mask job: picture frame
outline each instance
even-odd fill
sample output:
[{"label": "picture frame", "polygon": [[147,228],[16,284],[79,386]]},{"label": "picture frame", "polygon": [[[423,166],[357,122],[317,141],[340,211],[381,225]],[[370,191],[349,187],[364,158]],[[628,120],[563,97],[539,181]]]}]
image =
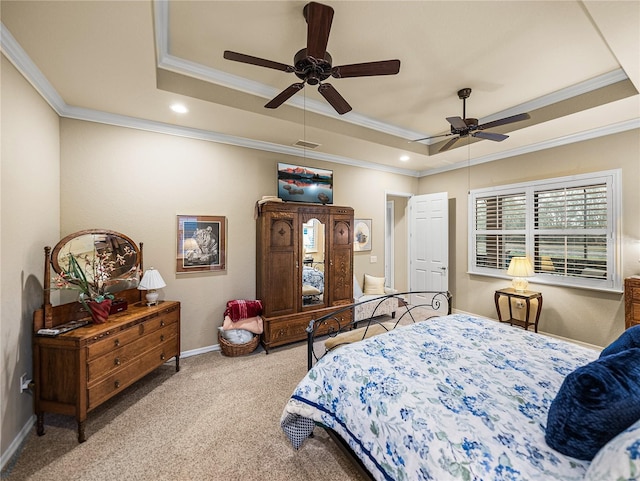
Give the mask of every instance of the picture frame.
[{"label": "picture frame", "polygon": [[187,273],[209,271],[226,271],[226,217],[220,216],[177,215],[177,246],[176,273]]},{"label": "picture frame", "polygon": [[278,197],[285,201],[327,204],[333,204],[333,171],[331,170],[302,166],[279,162],[277,166],[277,185]]},{"label": "picture frame", "polygon": [[354,237],[353,244],[354,252],[371,251],[372,249],[371,239],[372,235],[372,219],[354,219]]}]

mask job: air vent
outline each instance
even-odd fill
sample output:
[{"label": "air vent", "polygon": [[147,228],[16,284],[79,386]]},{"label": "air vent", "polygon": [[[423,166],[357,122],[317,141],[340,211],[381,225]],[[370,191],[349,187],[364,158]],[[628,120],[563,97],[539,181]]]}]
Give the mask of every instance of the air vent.
[{"label": "air vent", "polygon": [[319,144],[307,141],[301,140],[299,140],[293,144],[294,146],[309,149],[314,149],[318,148],[321,144]]}]

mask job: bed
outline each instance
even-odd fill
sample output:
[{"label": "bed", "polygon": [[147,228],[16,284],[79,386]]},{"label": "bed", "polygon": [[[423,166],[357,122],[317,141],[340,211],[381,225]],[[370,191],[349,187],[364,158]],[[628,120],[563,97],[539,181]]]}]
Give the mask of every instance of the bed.
[{"label": "bed", "polygon": [[409,305],[397,320],[336,327],[330,339],[359,330],[360,341],[335,342],[327,349],[313,334],[319,321],[310,323],[308,362],[313,365],[287,402],[282,415],[281,426],[294,447],[304,449],[303,443],[317,425],[327,429],[334,439],[345,445],[371,478],[379,480],[556,480],[611,479],[612,467],[622,470],[621,479],[632,479],[633,470],[640,470],[640,420],[614,439],[590,462],[565,455],[551,448],[544,440],[549,407],[568,374],[598,358],[598,351],[487,319],[466,314],[447,314],[421,321]]}]

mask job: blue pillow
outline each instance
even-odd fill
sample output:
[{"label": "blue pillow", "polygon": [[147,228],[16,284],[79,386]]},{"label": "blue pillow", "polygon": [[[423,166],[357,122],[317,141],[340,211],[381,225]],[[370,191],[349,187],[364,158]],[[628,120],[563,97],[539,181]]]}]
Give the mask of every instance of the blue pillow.
[{"label": "blue pillow", "polygon": [[636,325],[628,329],[621,334],[618,339],[613,342],[601,352],[600,357],[606,356],[620,352],[624,350],[636,347],[640,347],[640,325]]},{"label": "blue pillow", "polygon": [[583,460],[591,460],[606,443],[640,419],[640,348],[630,348],[618,353],[605,356],[575,370],[566,377],[549,409],[545,437],[547,444],[554,449],[566,455]]}]

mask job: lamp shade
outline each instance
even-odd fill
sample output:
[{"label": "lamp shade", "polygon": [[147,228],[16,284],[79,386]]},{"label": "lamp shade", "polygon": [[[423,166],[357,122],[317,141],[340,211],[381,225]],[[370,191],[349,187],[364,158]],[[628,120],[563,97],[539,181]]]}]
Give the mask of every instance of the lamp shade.
[{"label": "lamp shade", "polygon": [[529,277],[534,275],[533,267],[527,257],[513,257],[510,262],[507,273],[508,275],[516,277]]},{"label": "lamp shade", "polygon": [[510,262],[508,269],[507,274],[515,277],[512,281],[512,286],[516,292],[523,292],[527,290],[528,282],[524,277],[529,277],[534,275],[534,269],[527,257],[513,257]]},{"label": "lamp shade", "polygon": [[145,272],[138,286],[138,289],[143,290],[151,290],[163,288],[166,284],[159,272],[152,267]]}]

